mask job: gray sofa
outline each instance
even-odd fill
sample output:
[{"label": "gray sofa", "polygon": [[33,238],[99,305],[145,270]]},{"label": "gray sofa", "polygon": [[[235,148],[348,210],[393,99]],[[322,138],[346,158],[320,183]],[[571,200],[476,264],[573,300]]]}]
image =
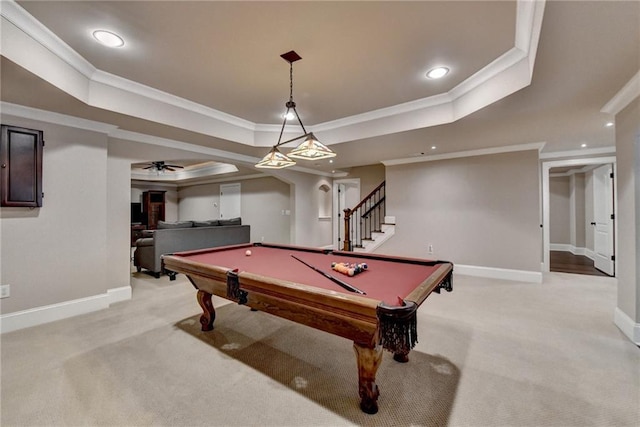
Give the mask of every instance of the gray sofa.
[{"label": "gray sofa", "polygon": [[136,241],[136,248],[134,254],[134,264],[139,272],[145,269],[156,277],[160,277],[162,270],[161,255],[170,253],[236,244],[249,243],[250,239],[250,225],[241,225],[240,219],[230,220],[192,221],[183,221],[170,223],[161,221],[158,225],[158,229],[146,233],[146,237],[141,238]]}]

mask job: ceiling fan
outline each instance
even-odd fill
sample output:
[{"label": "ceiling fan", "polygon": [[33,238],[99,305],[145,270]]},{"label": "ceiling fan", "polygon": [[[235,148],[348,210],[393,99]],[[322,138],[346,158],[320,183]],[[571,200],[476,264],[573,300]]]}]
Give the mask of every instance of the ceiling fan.
[{"label": "ceiling fan", "polygon": [[153,169],[158,172],[160,173],[166,170],[169,171],[175,171],[175,167],[181,169],[185,167],[179,165],[167,164],[163,161],[152,161],[148,166],[143,168],[144,169]]}]

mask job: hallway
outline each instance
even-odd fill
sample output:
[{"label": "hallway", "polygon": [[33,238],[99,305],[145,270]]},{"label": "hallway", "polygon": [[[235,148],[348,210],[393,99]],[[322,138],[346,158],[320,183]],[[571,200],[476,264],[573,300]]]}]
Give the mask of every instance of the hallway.
[{"label": "hallway", "polygon": [[594,267],[594,261],[587,257],[582,255],[575,255],[567,251],[550,251],[550,270],[553,272],[560,272],[598,276],[611,277]]}]

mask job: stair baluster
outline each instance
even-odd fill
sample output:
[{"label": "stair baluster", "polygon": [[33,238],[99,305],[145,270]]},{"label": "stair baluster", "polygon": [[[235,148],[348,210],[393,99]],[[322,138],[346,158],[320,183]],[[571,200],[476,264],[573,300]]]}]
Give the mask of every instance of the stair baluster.
[{"label": "stair baluster", "polygon": [[385,181],[384,181],[370,193],[352,209],[344,208],[344,234],[343,251],[352,251],[357,247],[363,247],[363,240],[372,240],[372,232],[381,232],[386,213],[385,198]]}]

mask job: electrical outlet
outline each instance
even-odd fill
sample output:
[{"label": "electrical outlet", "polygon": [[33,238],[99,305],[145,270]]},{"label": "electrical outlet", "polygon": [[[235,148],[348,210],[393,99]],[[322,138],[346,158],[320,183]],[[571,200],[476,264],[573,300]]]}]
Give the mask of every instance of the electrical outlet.
[{"label": "electrical outlet", "polygon": [[434,252],[433,245],[429,244],[428,247],[428,254],[433,254]]},{"label": "electrical outlet", "polygon": [[10,295],[10,285],[8,284],[6,285],[1,285],[0,288],[0,299],[4,298],[8,298]]}]

